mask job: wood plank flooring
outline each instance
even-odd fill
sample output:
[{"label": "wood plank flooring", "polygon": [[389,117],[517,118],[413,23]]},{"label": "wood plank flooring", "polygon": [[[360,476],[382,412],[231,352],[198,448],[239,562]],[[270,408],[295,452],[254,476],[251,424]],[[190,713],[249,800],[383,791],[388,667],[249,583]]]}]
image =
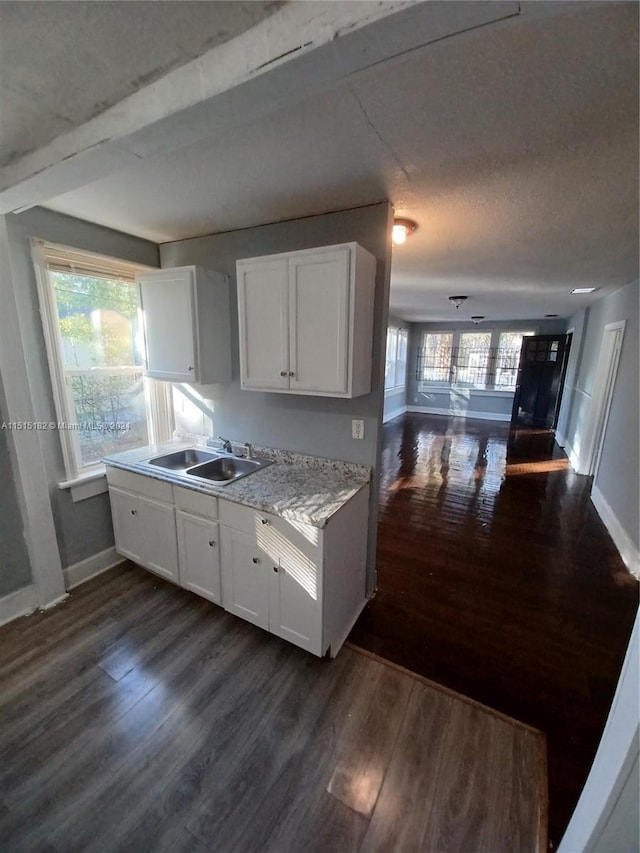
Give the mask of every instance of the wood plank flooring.
[{"label": "wood plank flooring", "polygon": [[544,846],[544,741],[539,732],[499,716],[368,655],[345,647],[334,661],[318,659],[127,563],[75,589],[69,600],[50,611],[23,618],[0,629],[0,847],[4,853],[67,853],[91,851],[259,853],[347,853],[351,851],[533,853]]},{"label": "wood plank flooring", "polygon": [[385,425],[384,434],[378,550],[378,591],[351,632],[351,642],[541,730],[547,735],[549,767],[549,830],[551,845],[558,845],[586,779],[609,711],[638,604],[638,584],[626,569],[589,499],[591,479],[574,475],[551,433],[523,429],[513,432],[507,424],[410,413]]}]

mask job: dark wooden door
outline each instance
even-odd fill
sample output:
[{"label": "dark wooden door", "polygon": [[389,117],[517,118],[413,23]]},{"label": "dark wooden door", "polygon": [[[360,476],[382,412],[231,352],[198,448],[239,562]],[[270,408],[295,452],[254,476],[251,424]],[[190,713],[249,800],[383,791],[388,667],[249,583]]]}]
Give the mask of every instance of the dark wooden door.
[{"label": "dark wooden door", "polygon": [[512,424],[552,429],[556,427],[571,337],[564,334],[531,336],[524,338],[521,353],[511,420]]}]

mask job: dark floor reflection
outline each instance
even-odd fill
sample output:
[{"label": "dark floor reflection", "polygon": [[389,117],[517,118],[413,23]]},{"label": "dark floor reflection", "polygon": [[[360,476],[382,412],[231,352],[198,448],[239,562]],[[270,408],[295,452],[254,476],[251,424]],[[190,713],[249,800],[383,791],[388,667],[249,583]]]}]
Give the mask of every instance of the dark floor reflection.
[{"label": "dark floor reflection", "polygon": [[410,413],[385,425],[378,548],[378,592],[357,623],[351,641],[546,732],[549,744],[550,838],[557,845],[586,779],[614,692],[638,601],[637,583],[627,571],[589,499],[591,479],[573,474],[551,431],[511,429],[509,424]]}]

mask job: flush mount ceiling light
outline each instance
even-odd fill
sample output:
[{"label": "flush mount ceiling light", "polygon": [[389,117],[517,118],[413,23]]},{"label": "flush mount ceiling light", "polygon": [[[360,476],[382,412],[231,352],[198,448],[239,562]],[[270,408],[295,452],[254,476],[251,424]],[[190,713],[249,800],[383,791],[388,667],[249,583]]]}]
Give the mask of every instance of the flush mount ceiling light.
[{"label": "flush mount ceiling light", "polygon": [[560,315],[556,314],[547,314],[546,313],[545,318],[556,318]]},{"label": "flush mount ceiling light", "polygon": [[417,224],[411,220],[402,218],[394,218],[394,222],[392,230],[392,241],[394,245],[400,245],[404,243],[409,235],[417,229]]},{"label": "flush mount ceiling light", "polygon": [[482,322],[485,318],[485,316],[483,315],[472,315],[470,319],[472,320],[474,324],[478,324]]},{"label": "flush mount ceiling light", "polygon": [[458,295],[456,296],[452,296],[448,297],[449,301],[458,309],[462,303],[466,301],[468,297],[465,295]]},{"label": "flush mount ceiling light", "polygon": [[571,294],[590,294],[598,289],[595,287],[580,287],[572,289]]}]

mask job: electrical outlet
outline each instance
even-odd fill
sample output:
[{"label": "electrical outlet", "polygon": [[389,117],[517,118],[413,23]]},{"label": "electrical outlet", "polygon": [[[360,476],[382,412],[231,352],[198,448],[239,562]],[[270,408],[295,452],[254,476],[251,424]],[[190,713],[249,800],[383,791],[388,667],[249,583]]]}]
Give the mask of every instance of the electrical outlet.
[{"label": "electrical outlet", "polygon": [[364,439],[364,419],[352,419],[352,438],[357,439]]}]

